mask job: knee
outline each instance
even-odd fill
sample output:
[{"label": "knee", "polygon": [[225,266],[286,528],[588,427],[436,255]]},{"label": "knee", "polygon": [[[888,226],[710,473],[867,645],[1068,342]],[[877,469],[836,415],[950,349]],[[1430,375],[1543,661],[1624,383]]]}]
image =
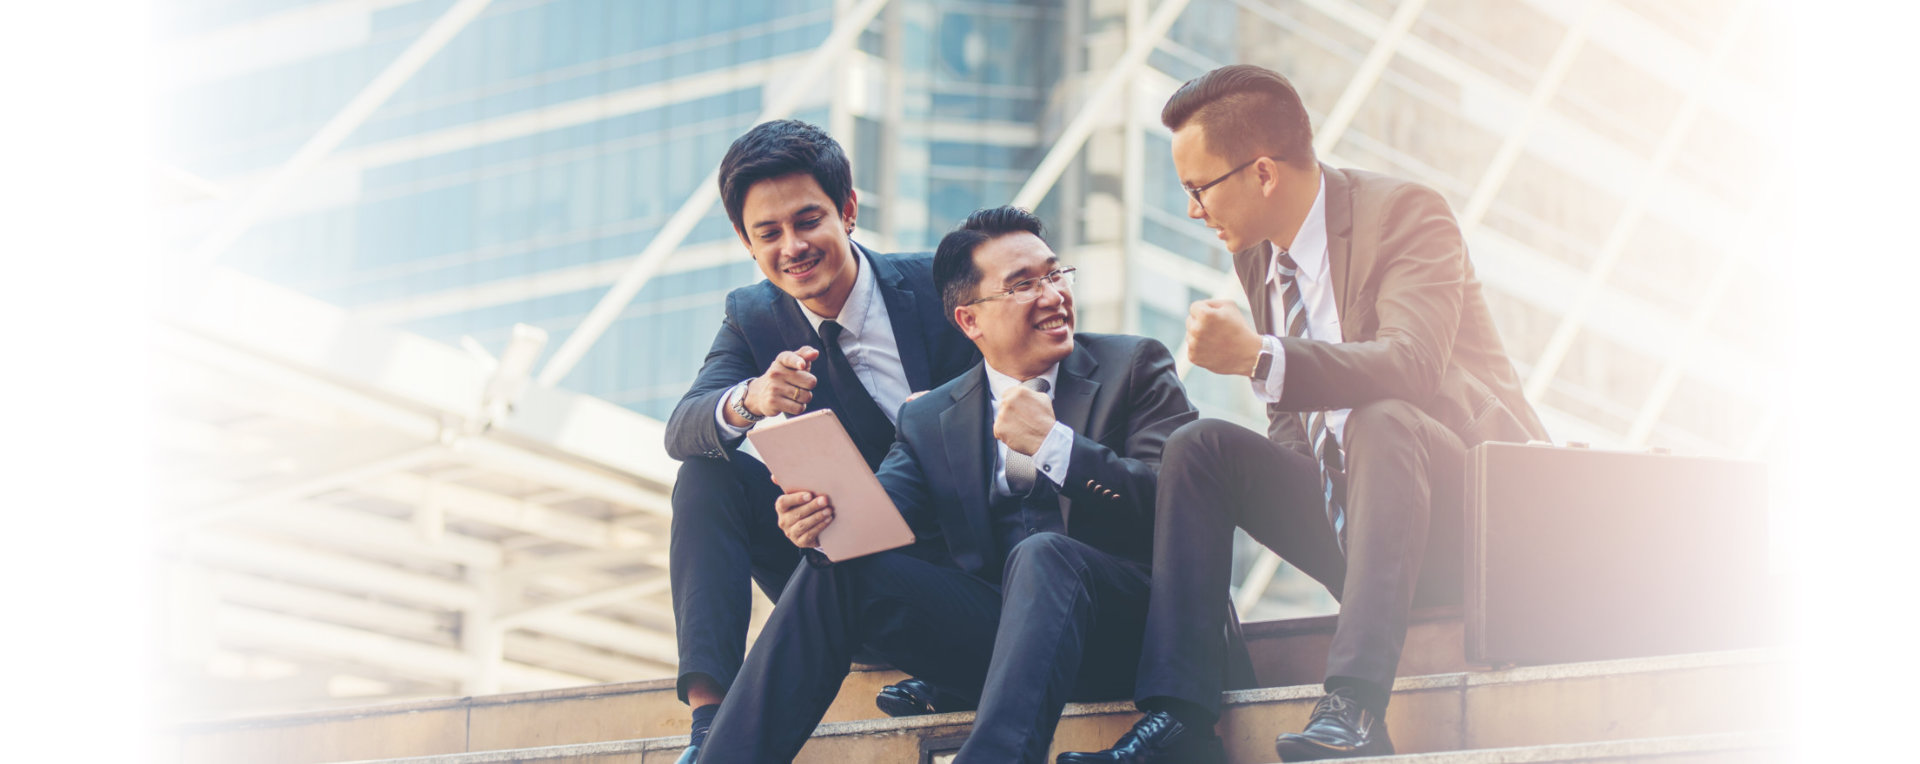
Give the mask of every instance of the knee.
[{"label": "knee", "polygon": [[1406,401],[1398,399],[1384,399],[1363,404],[1352,409],[1345,425],[1348,440],[1379,438],[1383,436],[1389,441],[1402,439],[1416,432],[1422,415],[1419,409]]},{"label": "knee", "polygon": [[1241,433],[1251,433],[1243,428],[1228,421],[1217,419],[1199,419],[1181,426],[1170,435],[1163,451],[1162,463],[1171,462],[1175,457],[1190,458],[1196,455],[1202,458],[1220,452],[1223,443]]},{"label": "knee", "polygon": [[1032,535],[1016,544],[1008,553],[1003,580],[1011,583],[1017,576],[1036,576],[1049,580],[1068,575],[1077,575],[1076,559],[1083,544],[1062,533],[1052,532],[1043,532]]}]

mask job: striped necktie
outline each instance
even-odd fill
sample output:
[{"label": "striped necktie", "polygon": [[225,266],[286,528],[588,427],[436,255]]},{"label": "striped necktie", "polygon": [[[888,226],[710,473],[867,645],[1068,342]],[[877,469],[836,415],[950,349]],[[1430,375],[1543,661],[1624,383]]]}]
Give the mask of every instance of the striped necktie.
[{"label": "striped necktie", "polygon": [[[1326,410],[1299,413],[1321,468],[1327,515],[1344,551],[1344,507],[1346,492],[1343,452],[1339,444],[1331,435]],[[1288,337],[1307,338],[1307,311],[1296,276],[1299,267],[1289,253],[1281,249],[1278,253],[1276,264],[1282,287],[1282,301]]]},{"label": "striped necktie", "polygon": [[[1008,448],[1005,463],[1005,474],[1008,485],[1015,496],[1024,496],[1033,488],[1036,478],[1036,470],[1032,456]],[[1048,393],[1049,383],[1045,378],[1037,377],[1020,383],[1020,386],[1042,393]]]}]

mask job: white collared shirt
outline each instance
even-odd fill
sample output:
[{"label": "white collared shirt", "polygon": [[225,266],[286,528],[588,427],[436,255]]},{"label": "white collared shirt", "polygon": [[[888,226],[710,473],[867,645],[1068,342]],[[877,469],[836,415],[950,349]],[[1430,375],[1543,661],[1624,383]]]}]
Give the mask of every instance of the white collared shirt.
[{"label": "white collared shirt", "polygon": [[[1330,272],[1328,235],[1325,216],[1326,182],[1322,171],[1318,191],[1308,214],[1287,250],[1298,267],[1295,278],[1299,285],[1306,312],[1306,338],[1322,342],[1341,343],[1343,338]],[[1286,335],[1286,314],[1277,253],[1272,252],[1273,242],[1264,242],[1272,255],[1266,281],[1266,294],[1276,334],[1262,337],[1263,347],[1273,358],[1266,382],[1253,381],[1254,395],[1264,403],[1279,401],[1284,388],[1285,358],[1279,338]],[[1327,425],[1336,443],[1343,443],[1344,424],[1351,409],[1328,412]]]},{"label": "white collared shirt", "polygon": [[[884,298],[879,289],[872,265],[857,250],[852,254],[856,267],[856,280],[838,317],[833,319],[842,326],[840,347],[863,387],[890,420],[896,424],[900,408],[911,393]],[[729,403],[748,382],[743,381],[721,398],[716,410],[716,418],[723,436],[729,440],[742,436],[748,428],[731,426],[724,414]],[[816,314],[800,302],[800,310],[817,332],[826,318]]]},{"label": "white collared shirt", "polygon": [[[1058,488],[1064,486],[1071,455],[1071,447],[1074,434],[1071,428],[1057,420],[1033,457],[1036,473],[1044,476]],[[1003,442],[996,440],[996,460],[994,465],[993,498],[997,500],[1015,495],[1006,480],[1005,468],[1009,447]],[[989,408],[996,411],[1002,392],[1018,385],[1022,382],[999,372],[989,365],[983,363],[989,384]],[[1048,381],[1047,395],[1050,401],[1056,392],[1059,367],[1057,363],[1040,376]]]}]

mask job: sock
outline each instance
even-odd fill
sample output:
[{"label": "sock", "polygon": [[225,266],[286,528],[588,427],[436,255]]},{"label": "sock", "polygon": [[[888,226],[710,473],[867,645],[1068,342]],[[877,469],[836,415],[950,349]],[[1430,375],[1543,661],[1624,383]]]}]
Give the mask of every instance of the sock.
[{"label": "sock", "polygon": [[702,745],[706,739],[714,719],[719,709],[719,704],[711,704],[692,709],[692,720],[690,745]]},{"label": "sock", "polygon": [[1358,702],[1362,707],[1379,715],[1383,715],[1391,694],[1376,683],[1352,677],[1340,676],[1330,676],[1325,680],[1324,687],[1327,692],[1331,693],[1337,690],[1345,690],[1348,697]]}]

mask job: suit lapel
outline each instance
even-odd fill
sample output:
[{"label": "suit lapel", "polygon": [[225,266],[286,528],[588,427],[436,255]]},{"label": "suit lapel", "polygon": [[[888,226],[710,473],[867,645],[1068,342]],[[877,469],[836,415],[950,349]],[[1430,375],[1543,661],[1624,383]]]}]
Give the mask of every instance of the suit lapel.
[{"label": "suit lapel", "polygon": [[1351,250],[1351,234],[1353,226],[1353,189],[1345,173],[1322,163],[1321,168],[1326,187],[1325,216],[1329,265],[1336,302],[1336,311],[1344,328],[1346,324],[1349,304],[1354,300],[1349,288],[1354,284],[1351,278],[1354,256]]},{"label": "suit lapel", "polygon": [[[1053,405],[1056,419],[1081,435],[1096,439],[1102,434],[1092,430],[1091,412],[1095,398],[1102,384],[1093,378],[1100,365],[1092,354],[1077,342],[1075,349],[1061,364],[1053,399]],[[1070,502],[1062,492],[1059,500],[1063,526],[1070,528]]]},{"label": "suit lapel", "polygon": [[958,490],[959,507],[971,536],[968,545],[983,565],[987,557],[986,551],[992,542],[988,509],[991,483],[993,479],[991,451],[995,444],[987,424],[987,388],[984,366],[977,364],[967,374],[967,382],[952,391],[953,404],[941,413],[942,442],[945,446],[950,471]]},{"label": "suit lapel", "polygon": [[885,303],[909,390],[928,390],[931,386],[931,374],[924,337],[925,322],[919,313],[917,296],[908,286],[906,278],[891,261],[879,257],[856,243],[855,248],[872,268]]},{"label": "suit lapel", "polygon": [[1268,300],[1266,296],[1266,276],[1271,268],[1272,248],[1269,242],[1263,241],[1234,255],[1235,270],[1246,294],[1256,330],[1263,334],[1271,333]]}]

